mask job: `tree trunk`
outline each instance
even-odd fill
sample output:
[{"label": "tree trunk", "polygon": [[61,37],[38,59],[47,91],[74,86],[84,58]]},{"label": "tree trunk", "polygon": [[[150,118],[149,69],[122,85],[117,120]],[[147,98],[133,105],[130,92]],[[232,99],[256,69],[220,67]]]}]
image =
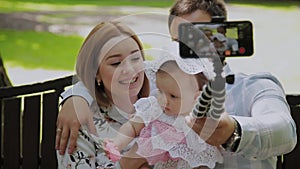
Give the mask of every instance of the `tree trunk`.
[{"label": "tree trunk", "polygon": [[5,87],[12,86],[12,84],[6,72],[6,69],[5,69],[1,55],[0,56],[0,87]]}]

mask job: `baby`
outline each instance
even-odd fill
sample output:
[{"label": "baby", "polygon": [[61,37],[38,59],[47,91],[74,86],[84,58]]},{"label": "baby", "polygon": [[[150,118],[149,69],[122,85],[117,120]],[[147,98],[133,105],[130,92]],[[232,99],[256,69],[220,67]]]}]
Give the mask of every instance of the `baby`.
[{"label": "baby", "polygon": [[112,157],[119,153],[110,151],[114,149],[114,145],[117,150],[121,150],[127,146],[134,138],[138,136],[137,141],[138,147],[137,154],[147,159],[148,163],[156,168],[184,168],[186,169],[200,167],[207,168],[214,168],[216,162],[222,162],[222,156],[217,148],[206,143],[192,130],[185,124],[185,116],[189,115],[202,89],[203,85],[207,83],[208,79],[205,75],[207,71],[202,62],[207,61],[203,59],[181,59],[178,54],[172,55],[169,52],[158,59],[148,62],[150,68],[148,73],[156,83],[157,91],[157,97],[152,96],[138,100],[135,104],[136,115],[132,118],[120,128],[119,132],[115,138],[109,140],[106,145],[108,155]]}]

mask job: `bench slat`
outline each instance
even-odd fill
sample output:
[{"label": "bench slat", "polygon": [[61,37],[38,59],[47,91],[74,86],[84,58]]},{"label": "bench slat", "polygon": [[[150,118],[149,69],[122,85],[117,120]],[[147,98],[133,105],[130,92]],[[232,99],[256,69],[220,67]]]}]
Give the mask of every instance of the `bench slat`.
[{"label": "bench slat", "polygon": [[288,102],[290,106],[300,106],[300,95],[287,95],[286,98],[287,98],[287,102]]},{"label": "bench slat", "polygon": [[[292,106],[291,108],[292,116],[297,126],[297,144],[295,148],[292,152],[289,153],[284,155],[283,168],[285,169],[289,169],[294,168],[299,165],[300,149],[300,145],[299,147],[300,141],[300,127],[299,129],[300,121],[300,107]],[[300,100],[300,96],[298,99]]]},{"label": "bench slat", "polygon": [[41,102],[40,95],[36,95],[36,96],[25,97],[24,99],[24,103],[23,124],[23,136],[22,134],[23,142],[23,160],[22,169],[33,169],[38,168],[39,159],[40,131],[40,108]]},{"label": "bench slat", "polygon": [[4,150],[3,155],[3,169],[19,169],[20,165],[20,123],[21,103],[21,99],[19,98],[13,98],[11,99],[6,99],[2,100],[2,105],[4,105],[4,125],[5,127],[3,133],[4,137],[3,142],[4,143],[3,150]]},{"label": "bench slat", "polygon": [[55,146],[56,126],[56,119],[58,112],[58,102],[59,94],[55,92],[54,93],[44,94],[43,99],[43,128],[42,137],[43,143],[42,141],[41,158],[41,169],[52,169],[57,168],[57,162]]}]

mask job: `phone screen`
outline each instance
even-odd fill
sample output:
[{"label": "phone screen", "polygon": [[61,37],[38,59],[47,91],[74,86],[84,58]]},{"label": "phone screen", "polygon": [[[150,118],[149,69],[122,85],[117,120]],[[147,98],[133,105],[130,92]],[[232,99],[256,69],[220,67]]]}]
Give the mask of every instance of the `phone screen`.
[{"label": "phone screen", "polygon": [[214,22],[200,23],[183,23],[179,25],[179,37],[180,53],[181,57],[186,58],[205,57],[209,57],[215,53],[221,56],[226,57],[232,57],[249,56],[253,55],[254,51],[253,46],[253,32],[252,23],[249,21],[228,21],[230,22],[212,23]]}]

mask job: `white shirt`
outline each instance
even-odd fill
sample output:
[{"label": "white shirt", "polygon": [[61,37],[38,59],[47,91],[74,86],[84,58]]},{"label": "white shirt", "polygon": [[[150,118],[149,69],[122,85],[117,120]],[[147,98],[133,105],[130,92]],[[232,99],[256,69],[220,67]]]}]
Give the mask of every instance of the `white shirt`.
[{"label": "white shirt", "polygon": [[[226,88],[225,111],[231,115],[237,120],[241,127],[242,135],[241,140],[236,153],[224,152],[224,163],[215,168],[226,168],[231,169],[235,168],[240,169],[275,169],[277,157],[276,156],[290,152],[295,146],[297,141],[296,126],[290,114],[289,106],[285,98],[285,94],[281,85],[277,78],[268,73],[260,73],[249,75],[239,73],[235,75],[235,82],[231,85],[226,83]],[[229,74],[230,70],[228,64],[225,68],[225,73]]]}]

